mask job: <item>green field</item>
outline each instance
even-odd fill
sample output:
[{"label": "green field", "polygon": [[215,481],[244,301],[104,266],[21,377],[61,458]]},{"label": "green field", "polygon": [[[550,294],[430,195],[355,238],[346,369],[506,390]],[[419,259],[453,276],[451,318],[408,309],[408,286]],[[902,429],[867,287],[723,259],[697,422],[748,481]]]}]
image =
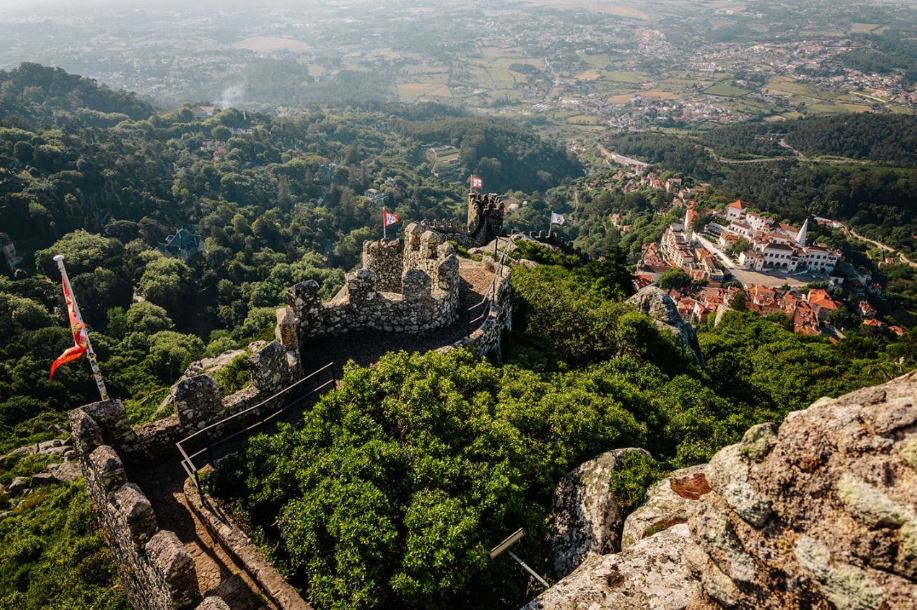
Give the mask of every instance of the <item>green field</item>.
[{"label": "green field", "polygon": [[652,80],[651,76],[635,71],[610,71],[605,73],[605,77],[613,81],[628,83],[644,83]]},{"label": "green field", "polygon": [[723,97],[738,97],[746,95],[750,91],[735,86],[728,82],[724,82],[716,83],[716,84],[706,89],[705,93],[712,95],[715,95]]}]

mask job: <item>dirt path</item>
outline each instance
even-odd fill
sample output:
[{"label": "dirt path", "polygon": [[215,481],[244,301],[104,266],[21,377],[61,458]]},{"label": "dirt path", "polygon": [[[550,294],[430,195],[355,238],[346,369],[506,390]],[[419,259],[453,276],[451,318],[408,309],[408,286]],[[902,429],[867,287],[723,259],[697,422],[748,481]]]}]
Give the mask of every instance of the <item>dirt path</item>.
[{"label": "dirt path", "polygon": [[917,263],[911,260],[903,253],[888,245],[861,235],[857,233],[851,228],[841,222],[843,229],[846,234],[860,240],[871,244],[888,253],[896,254],[900,261],[912,267],[917,268]]},{"label": "dirt path", "polygon": [[161,528],[174,531],[185,547],[194,562],[200,596],[217,595],[224,599],[233,610],[275,610],[276,606],[269,602],[258,586],[210,534],[188,505],[182,489],[186,475],[179,462],[177,451],[173,459],[166,458],[153,465],[129,465],[129,480],[138,481],[151,503]]}]

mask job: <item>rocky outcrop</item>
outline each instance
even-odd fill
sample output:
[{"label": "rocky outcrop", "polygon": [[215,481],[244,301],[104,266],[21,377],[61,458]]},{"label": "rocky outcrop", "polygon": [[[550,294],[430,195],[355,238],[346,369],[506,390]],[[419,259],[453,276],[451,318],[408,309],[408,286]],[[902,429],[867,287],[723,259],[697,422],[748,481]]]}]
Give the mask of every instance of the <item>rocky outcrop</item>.
[{"label": "rocky outcrop", "polygon": [[698,363],[702,363],[702,355],[694,328],[682,319],[672,298],[662,290],[654,286],[648,286],[640,290],[627,301],[639,311],[648,315],[653,319],[657,327],[671,333],[676,336]]},{"label": "rocky outcrop", "polygon": [[554,575],[560,577],[567,575],[592,554],[600,555],[615,552],[620,549],[620,533],[624,515],[620,510],[618,501],[610,491],[613,470],[620,466],[620,457],[627,452],[645,452],[640,449],[621,449],[607,452],[581,465],[566,475],[556,487],[548,520],[548,529],[552,550],[552,566]]},{"label": "rocky outcrop", "polygon": [[525,608],[529,609],[616,608],[766,608],[835,608],[839,610],[889,610],[917,608],[917,370],[888,384],[851,393],[837,399],[821,399],[806,410],[790,414],[779,428],[767,424],[750,428],[740,443],[724,448],[705,466],[676,472],[650,489],[648,502],[625,520],[622,553],[589,557],[581,566]]},{"label": "rocky outcrop", "polygon": [[622,553],[590,556],[579,568],[524,607],[524,610],[592,609],[597,608],[631,609],[646,608],[670,610],[685,608],[701,595],[699,584],[693,581],[688,567],[683,559],[687,546],[692,543],[688,526],[680,524],[652,537],[642,540]]}]

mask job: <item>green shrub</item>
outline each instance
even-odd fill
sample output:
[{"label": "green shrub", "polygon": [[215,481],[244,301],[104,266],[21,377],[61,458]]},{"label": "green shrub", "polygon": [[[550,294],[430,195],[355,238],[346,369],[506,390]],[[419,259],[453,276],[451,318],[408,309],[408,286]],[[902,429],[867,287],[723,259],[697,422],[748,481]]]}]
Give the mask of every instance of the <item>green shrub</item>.
[{"label": "green shrub", "polygon": [[214,378],[221,391],[223,396],[228,396],[248,386],[251,381],[251,365],[249,361],[249,355],[247,352],[236,356],[225,366],[216,371]]}]

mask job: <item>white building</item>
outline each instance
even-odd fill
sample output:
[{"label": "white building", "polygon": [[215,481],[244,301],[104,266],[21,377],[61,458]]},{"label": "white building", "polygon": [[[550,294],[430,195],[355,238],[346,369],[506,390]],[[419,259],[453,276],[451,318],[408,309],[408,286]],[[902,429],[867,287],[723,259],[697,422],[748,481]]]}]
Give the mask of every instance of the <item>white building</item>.
[{"label": "white building", "polygon": [[729,222],[741,221],[744,217],[746,212],[746,207],[743,201],[739,199],[729,204],[726,209],[726,217]]}]

